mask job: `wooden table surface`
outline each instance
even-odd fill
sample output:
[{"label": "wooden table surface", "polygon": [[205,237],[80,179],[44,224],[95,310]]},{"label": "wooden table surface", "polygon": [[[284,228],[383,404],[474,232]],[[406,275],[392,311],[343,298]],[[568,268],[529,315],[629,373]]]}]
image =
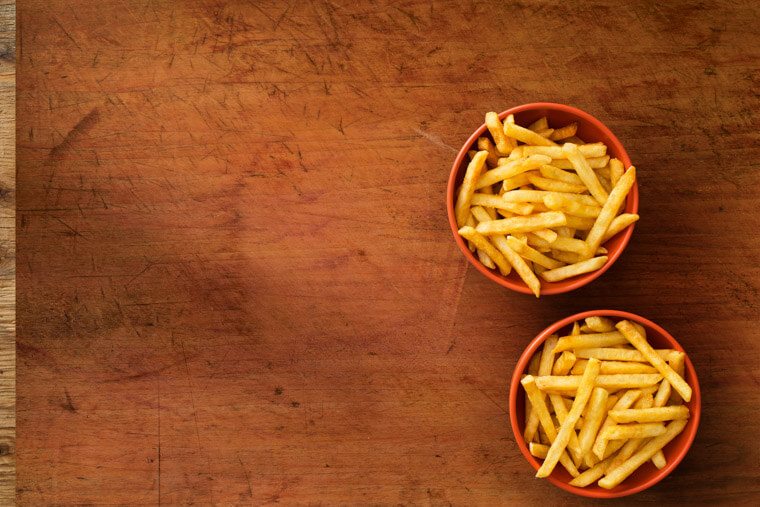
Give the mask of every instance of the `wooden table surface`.
[{"label": "wooden table surface", "polygon": [[[757,2],[637,2],[625,7],[613,1],[549,2],[315,2],[23,0],[18,5],[18,244],[17,499],[20,504],[348,504],[571,505],[585,502],[533,477],[508,428],[507,384],[519,354],[536,332],[572,312],[598,308],[626,309],[661,323],[685,346],[697,369],[703,393],[703,420],[692,450],[673,475],[628,503],[752,504],[760,500],[760,197],[760,28]],[[642,219],[625,254],[601,279],[575,293],[538,299],[506,291],[467,266],[450,235],[444,204],[445,185],[455,153],[488,112],[540,99],[572,104],[600,118],[620,137],[639,170]]]}]

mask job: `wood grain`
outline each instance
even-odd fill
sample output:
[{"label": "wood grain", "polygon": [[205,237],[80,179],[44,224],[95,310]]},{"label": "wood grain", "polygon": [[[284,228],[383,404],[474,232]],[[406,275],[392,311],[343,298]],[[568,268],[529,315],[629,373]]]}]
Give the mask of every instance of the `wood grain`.
[{"label": "wood grain", "polygon": [[[541,2],[283,2],[26,0],[19,2],[18,99],[18,297],[17,499],[20,504],[407,504],[518,505],[587,503],[534,478],[508,429],[506,387],[519,352],[546,325],[573,312],[603,307],[630,310],[662,324],[686,347],[698,371],[704,396],[702,425],[691,453],[671,476],[629,503],[752,504],[760,496],[760,363],[760,220],[759,5],[755,2],[694,3],[583,1],[557,5]],[[641,218],[628,250],[607,274],[576,293],[536,299],[505,291],[468,267],[449,235],[443,193],[453,157],[487,112],[539,99],[573,104],[599,117],[620,137],[640,172]]]},{"label": "wood grain", "polygon": [[11,505],[15,497],[15,296],[15,184],[16,176],[15,147],[15,2],[0,2],[0,505]]}]

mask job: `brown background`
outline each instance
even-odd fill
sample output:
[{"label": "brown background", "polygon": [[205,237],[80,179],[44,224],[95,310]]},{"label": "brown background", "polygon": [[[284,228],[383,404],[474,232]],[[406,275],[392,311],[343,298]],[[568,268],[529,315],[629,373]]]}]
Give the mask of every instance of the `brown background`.
[{"label": "brown background", "polygon": [[15,331],[15,124],[15,2],[0,0],[0,505],[11,505],[15,495],[15,355],[14,351]]},{"label": "brown background", "polygon": [[[582,503],[533,475],[514,443],[505,409],[508,379],[521,349],[541,328],[572,312],[603,307],[630,310],[664,325],[686,348],[699,373],[703,394],[703,422],[691,452],[671,478],[629,501],[750,504],[760,496],[760,337],[759,140],[760,55],[757,2],[641,3],[618,7],[617,2],[519,3],[401,2],[77,1],[19,1],[18,62],[18,501],[22,504],[264,504],[268,503],[491,504]],[[444,188],[455,151],[489,111],[541,99],[575,105],[599,117],[620,137],[640,171],[641,221],[625,254],[602,279],[572,294],[536,299],[504,290],[468,267],[451,238],[444,207]]]}]

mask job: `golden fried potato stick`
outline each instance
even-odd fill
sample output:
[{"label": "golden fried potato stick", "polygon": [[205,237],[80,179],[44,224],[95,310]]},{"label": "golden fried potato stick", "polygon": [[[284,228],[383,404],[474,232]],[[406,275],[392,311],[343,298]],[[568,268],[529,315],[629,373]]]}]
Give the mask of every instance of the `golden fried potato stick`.
[{"label": "golden fried potato stick", "polygon": [[526,244],[510,235],[507,239],[507,245],[523,257],[535,263],[548,269],[553,269],[561,266],[564,264],[542,254]]},{"label": "golden fried potato stick", "polygon": [[598,316],[592,316],[585,319],[585,323],[593,331],[602,333],[605,332],[614,332],[615,330],[614,322],[610,319],[606,317]]},{"label": "golden fried potato stick", "polygon": [[610,332],[564,336],[559,339],[555,352],[556,353],[568,350],[588,348],[594,348],[607,347],[615,345],[619,345],[628,343],[624,336],[618,331]]},{"label": "golden fried potato stick", "polygon": [[517,144],[513,142],[506,137],[504,132],[504,128],[496,112],[488,112],[485,116],[485,123],[487,128],[491,134],[498,152],[503,155],[508,155]]},{"label": "golden fried potato stick", "polygon": [[481,206],[489,208],[493,208],[502,210],[520,215],[529,215],[533,213],[534,207],[532,204],[516,202],[509,202],[504,200],[502,196],[482,193],[473,193],[471,200],[471,206]]},{"label": "golden fried potato stick", "polygon": [[639,214],[632,214],[624,213],[615,217],[602,238],[602,243],[605,243],[614,236],[630,225],[639,220]]},{"label": "golden fried potato stick", "polygon": [[508,246],[507,240],[504,235],[495,235],[490,237],[496,247],[504,256],[515,270],[520,278],[523,280],[536,297],[540,297],[540,282],[530,267],[523,258]]},{"label": "golden fried potato stick", "polygon": [[683,405],[671,406],[654,407],[646,409],[634,409],[612,410],[609,413],[609,417],[619,424],[635,422],[642,423],[661,422],[678,419],[684,419],[689,418],[689,410],[687,406]]},{"label": "golden fried potato stick", "polygon": [[594,225],[586,238],[587,247],[584,256],[591,257],[600,245],[605,234],[609,228],[619,209],[625,200],[636,179],[636,171],[635,167],[631,166],[626,173],[622,176],[604,204],[598,216]]},{"label": "golden fried potato stick", "polygon": [[[602,459],[605,457],[605,452],[608,444],[608,440],[602,436],[606,429],[616,424],[615,423],[608,415],[600,428],[592,447],[593,452],[597,458]],[[620,410],[629,408],[635,402],[639,399],[642,394],[640,390],[633,389],[631,390],[627,390],[618,400],[612,408]]]},{"label": "golden fried potato stick", "polygon": [[[645,356],[636,350],[613,348],[589,348],[575,351],[576,355],[580,358],[588,359],[592,357],[598,359],[603,360],[620,361],[649,362]],[[657,349],[656,353],[665,360],[668,360],[672,357],[676,357],[681,352],[671,349]]]},{"label": "golden fried potato stick", "polygon": [[615,186],[624,173],[624,167],[622,162],[616,158],[611,158],[609,164],[609,176],[611,184]]},{"label": "golden fried potato stick", "polygon": [[486,160],[487,164],[492,167],[498,165],[499,156],[498,155],[494,145],[489,138],[485,137],[479,137],[477,140],[477,147],[479,151],[487,151],[488,155]]},{"label": "golden fried potato stick", "polygon": [[573,184],[558,180],[543,177],[535,175],[529,175],[528,178],[529,183],[533,185],[537,189],[549,191],[571,193],[582,193],[586,191],[586,187],[583,185]]},{"label": "golden fried potato stick", "polygon": [[461,236],[469,240],[480,250],[487,254],[499,268],[503,272],[509,273],[511,270],[511,266],[503,255],[488,239],[476,232],[476,230],[469,226],[465,226],[458,231]]},{"label": "golden fried potato stick", "polygon": [[[542,146],[556,146],[556,143],[530,130],[512,123],[506,123],[504,126],[504,134],[508,137],[516,139],[529,145]],[[525,150],[523,150],[523,154],[525,154]]]},{"label": "golden fried potato stick", "polygon": [[562,127],[554,129],[554,132],[548,137],[552,140],[561,140],[575,135],[577,131],[578,123],[574,122]]},{"label": "golden fried potato stick", "polygon": [[[568,351],[563,351],[555,361],[550,374],[556,376],[563,376],[568,374],[574,364],[576,360],[575,355]],[[555,354],[557,354],[557,350],[555,345]]]},{"label": "golden fried potato stick", "polygon": [[591,395],[599,369],[599,361],[594,360],[590,360],[583,375],[570,411],[561,426],[559,431],[548,452],[546,458],[537,472],[535,476],[540,478],[549,476],[562,456],[570,439],[570,434],[575,431],[575,426],[583,411]]},{"label": "golden fried potato stick", "polygon": [[[539,363],[538,370],[539,375],[550,373],[552,368],[554,354],[553,350],[557,340],[557,335],[551,335],[546,341],[543,346]],[[531,415],[531,418],[527,421],[523,436],[526,442],[533,440],[533,437],[539,425],[539,414],[534,410]],[[544,394],[540,392],[540,398],[544,400]],[[532,400],[531,402],[532,406],[535,406]],[[532,379],[530,383],[534,383]],[[531,376],[531,379],[535,378]]]},{"label": "golden fried potato stick", "polygon": [[609,394],[604,388],[595,387],[592,393],[588,406],[588,411],[585,417],[584,425],[581,429],[578,435],[578,439],[581,450],[581,454],[585,456],[590,451],[607,412],[607,402]]},{"label": "golden fried potato stick", "polygon": [[537,169],[546,164],[551,160],[549,157],[541,155],[533,155],[527,158],[522,158],[511,161],[483,173],[477,181],[474,188],[478,189],[504,180],[532,170]]},{"label": "golden fried potato stick", "polygon": [[591,259],[544,272],[541,276],[545,280],[549,282],[554,282],[562,280],[582,274],[598,270],[607,262],[608,258],[607,256],[598,256]]},{"label": "golden fried potato stick", "polygon": [[[532,376],[526,376],[521,382],[525,390],[526,394],[529,398],[534,409],[533,412],[537,414],[540,424],[547,436],[550,443],[556,442],[557,436],[557,431],[552,420],[542,395],[535,386]],[[574,463],[563,449],[558,459],[567,470],[573,477],[580,475]],[[548,457],[551,447],[547,454]]]},{"label": "golden fried potato stick", "polygon": [[608,194],[601,185],[595,173],[579,150],[578,146],[572,143],[567,143],[563,145],[562,149],[567,155],[568,160],[572,163],[575,170],[586,186],[591,194],[597,201],[600,205],[604,205],[608,197]]},{"label": "golden fried potato stick", "polygon": [[[601,169],[607,166],[609,162],[609,156],[604,156],[600,157],[594,157],[586,158],[587,162],[591,168],[596,170]],[[551,165],[559,169],[565,170],[570,169],[574,169],[573,165],[569,160],[562,158],[558,159],[552,158]],[[579,146],[579,148],[583,148],[583,146]]]},{"label": "golden fried potato stick", "polygon": [[645,438],[657,436],[665,432],[665,427],[660,423],[641,423],[637,424],[614,425],[605,429],[602,437],[608,440],[622,439],[625,440]]},{"label": "golden fried potato stick", "polygon": [[540,173],[543,177],[575,185],[583,186],[585,191],[585,186],[580,178],[576,173],[568,172],[553,165],[545,164],[539,168]]},{"label": "golden fried potato stick", "polygon": [[626,461],[615,468],[607,471],[606,477],[600,480],[598,485],[606,489],[611,489],[618,485],[639,467],[654,456],[656,452],[660,450],[678,435],[685,427],[688,421],[683,419],[671,422],[667,427],[664,433],[654,438],[648,442],[638,451]]},{"label": "golden fried potato stick", "polygon": [[470,202],[475,189],[474,185],[483,169],[488,153],[485,151],[479,151],[472,160],[468,166],[461,186],[459,192],[455,207],[455,213],[458,226],[461,227],[465,226],[469,215]]},{"label": "golden fried potato stick", "polygon": [[506,193],[501,196],[511,202],[526,202],[539,203],[543,204],[546,197],[558,198],[563,202],[570,201],[589,206],[594,206],[601,209],[592,196],[579,194],[556,192],[536,190],[524,190],[520,189]]},{"label": "golden fried potato stick", "polygon": [[543,199],[543,204],[549,209],[563,212],[569,215],[585,218],[589,218],[596,219],[600,213],[602,208],[596,205],[583,204],[566,196],[574,194],[567,194],[555,195],[546,195]]},{"label": "golden fried potato stick", "polygon": [[529,232],[564,225],[566,224],[566,218],[564,214],[560,212],[547,212],[528,216],[508,218],[481,223],[476,228],[478,233],[486,235],[504,234]]},{"label": "golden fried potato stick", "polygon": [[692,389],[684,379],[670,367],[641,334],[629,321],[624,320],[617,323],[616,327],[647,360],[651,364],[656,368],[686,402],[690,401],[692,393]]},{"label": "golden fried potato stick", "polygon": [[[568,154],[563,151],[563,147],[555,144],[552,146],[547,145],[529,146],[523,146],[522,155],[526,156],[535,154],[539,154],[548,156],[555,160],[568,160]],[[587,159],[594,158],[600,158],[606,156],[607,147],[602,142],[594,143],[580,145],[576,144],[581,155]],[[606,166],[608,162],[608,158],[601,167]],[[573,168],[572,166],[562,168]],[[554,162],[551,164],[557,166]]]},{"label": "golden fried potato stick", "polygon": [[[655,373],[653,374],[600,374],[596,377],[595,386],[610,389],[637,388],[656,385],[662,378],[661,374]],[[576,375],[557,376],[549,375],[542,375],[535,378],[537,387],[543,391],[547,391],[570,394],[576,391],[579,387],[582,376]],[[587,363],[584,373],[588,367]],[[601,369],[601,363],[598,368]]]}]

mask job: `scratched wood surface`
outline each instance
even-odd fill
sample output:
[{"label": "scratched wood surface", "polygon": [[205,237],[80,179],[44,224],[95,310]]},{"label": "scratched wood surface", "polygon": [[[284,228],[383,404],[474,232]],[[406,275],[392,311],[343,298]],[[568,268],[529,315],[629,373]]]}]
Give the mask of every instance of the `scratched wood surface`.
[{"label": "scratched wood surface", "polygon": [[[643,2],[585,1],[556,6],[541,2],[288,2],[23,0],[18,6],[18,304],[17,499],[20,504],[359,504],[560,505],[585,503],[533,477],[508,428],[507,383],[521,349],[544,326],[575,311],[606,307],[633,311],[660,323],[682,341],[698,370],[704,397],[703,421],[691,453],[668,479],[628,503],[752,504],[760,494],[760,326],[760,198],[760,112],[760,5],[754,2]],[[537,300],[501,289],[467,266],[449,234],[444,204],[445,184],[456,150],[489,111],[540,99],[576,105],[603,120],[622,139],[640,172],[641,219],[627,252],[603,278],[575,293]]]},{"label": "scratched wood surface", "polygon": [[15,496],[15,307],[15,1],[0,2],[0,505],[11,505]]}]

